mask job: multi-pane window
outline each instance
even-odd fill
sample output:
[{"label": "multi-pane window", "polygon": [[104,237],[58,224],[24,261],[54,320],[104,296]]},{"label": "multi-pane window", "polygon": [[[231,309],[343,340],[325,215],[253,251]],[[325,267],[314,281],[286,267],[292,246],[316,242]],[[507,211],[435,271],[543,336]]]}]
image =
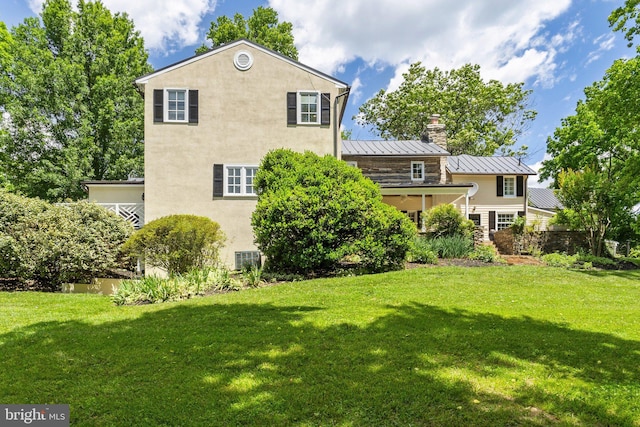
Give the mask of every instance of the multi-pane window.
[{"label": "multi-pane window", "polygon": [[299,110],[300,114],[299,123],[319,123],[319,99],[320,95],[316,92],[300,92],[299,95]]},{"label": "multi-pane window", "polygon": [[182,122],[187,121],[187,110],[186,106],[187,102],[187,91],[183,89],[168,89],[166,92],[167,96],[166,109],[166,121],[177,121]]},{"label": "multi-pane window", "polygon": [[497,221],[496,226],[498,231],[501,230],[505,229],[512,225],[514,221],[514,214],[510,214],[498,213],[497,216]]},{"label": "multi-pane window", "polygon": [[254,182],[255,176],[258,168],[254,166],[227,166],[225,172],[225,195],[235,195],[239,196],[250,195],[255,195]]},{"label": "multi-pane window", "polygon": [[411,177],[412,181],[420,181],[424,180],[424,162],[411,162]]},{"label": "multi-pane window", "polygon": [[227,170],[227,180],[226,178],[227,185],[226,189],[228,194],[238,194],[238,195],[242,193],[242,167],[228,167]]},{"label": "multi-pane window", "polygon": [[245,178],[244,182],[245,188],[245,193],[248,194],[255,194],[253,183],[257,170],[257,168],[253,167],[246,167],[245,170]]},{"label": "multi-pane window", "polygon": [[516,195],[516,178],[514,177],[504,177],[503,182],[503,193],[504,197],[515,197]]}]

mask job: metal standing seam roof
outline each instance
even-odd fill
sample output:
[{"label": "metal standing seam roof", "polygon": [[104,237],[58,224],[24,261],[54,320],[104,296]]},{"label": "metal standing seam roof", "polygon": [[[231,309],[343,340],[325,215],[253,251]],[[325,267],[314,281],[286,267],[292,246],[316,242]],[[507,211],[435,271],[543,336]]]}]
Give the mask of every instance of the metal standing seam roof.
[{"label": "metal standing seam roof", "polygon": [[491,156],[493,157],[483,156],[460,155],[458,156],[449,156],[447,162],[447,170],[452,174],[486,174],[490,175],[497,174],[530,175],[537,175],[535,171],[526,165],[520,160],[514,157],[504,156]]},{"label": "metal standing seam roof", "polygon": [[554,193],[552,189],[544,188],[536,188],[532,187],[528,189],[529,206],[540,209],[547,210],[555,210],[564,208],[563,204],[558,200]]},{"label": "metal standing seam roof", "polygon": [[348,155],[357,156],[355,155],[367,156],[439,156],[448,155],[449,153],[437,144],[433,143],[416,140],[394,141],[368,140],[342,140],[342,156]]}]

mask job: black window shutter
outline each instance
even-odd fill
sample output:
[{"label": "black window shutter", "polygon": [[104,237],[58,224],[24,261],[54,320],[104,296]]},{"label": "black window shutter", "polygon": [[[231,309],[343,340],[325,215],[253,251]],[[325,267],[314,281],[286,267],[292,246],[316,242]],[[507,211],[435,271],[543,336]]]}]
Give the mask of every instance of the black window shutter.
[{"label": "black window shutter", "polygon": [[330,111],[331,107],[330,98],[330,93],[321,93],[321,125],[330,125]]},{"label": "black window shutter", "polygon": [[518,217],[526,217],[526,212],[524,211],[518,211],[517,213]]},{"label": "black window shutter", "polygon": [[494,211],[489,211],[489,229],[492,230],[496,230],[496,212]]},{"label": "black window shutter", "polygon": [[189,123],[198,123],[198,90],[189,90],[188,96],[189,98],[188,103],[189,101]]},{"label": "black window shutter", "polygon": [[213,169],[213,197],[223,197],[224,193],[224,164],[214,164]]},{"label": "black window shutter", "polygon": [[524,195],[524,177],[522,176],[517,176],[516,179],[516,187],[517,197],[523,197]]},{"label": "black window shutter", "polygon": [[297,92],[287,92],[287,125],[293,125],[297,124]]},{"label": "black window shutter", "polygon": [[497,176],[497,189],[496,187],[498,197],[503,197],[503,193],[504,189],[503,184],[503,176]]},{"label": "black window shutter", "polygon": [[153,112],[154,122],[163,122],[164,109],[163,108],[163,89],[154,89],[153,98]]}]

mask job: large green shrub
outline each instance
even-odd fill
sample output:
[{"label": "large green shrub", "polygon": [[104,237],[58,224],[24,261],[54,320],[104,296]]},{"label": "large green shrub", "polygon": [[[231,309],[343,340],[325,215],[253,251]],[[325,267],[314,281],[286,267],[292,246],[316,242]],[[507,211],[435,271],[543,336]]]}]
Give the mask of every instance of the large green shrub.
[{"label": "large green shrub", "polygon": [[372,272],[402,267],[411,240],[416,233],[414,224],[396,209],[383,203],[379,189],[372,181],[362,176],[361,171],[330,156],[321,157],[309,152],[302,154],[287,150],[276,150],[267,154],[260,166],[254,183],[259,196],[252,220],[257,245],[267,258],[266,268],[271,271],[305,274],[326,272],[337,269],[344,259],[358,260],[362,269]]},{"label": "large green shrub", "polygon": [[111,269],[122,266],[119,249],[133,230],[131,225],[122,218],[98,205],[86,202],[81,202],[64,205],[53,205],[37,199],[31,199],[0,191],[0,277],[36,282],[40,286],[56,290],[62,282],[87,282],[94,277],[104,276]]},{"label": "large green shrub", "polygon": [[473,221],[468,220],[451,204],[442,204],[432,208],[428,211],[424,220],[427,228],[432,232],[434,237],[439,237],[459,235],[472,238],[474,227]]},{"label": "large green shrub", "polygon": [[177,274],[183,274],[193,269],[198,269],[215,265],[218,261],[219,250],[224,242],[225,238],[219,224],[206,217],[191,215],[182,214],[165,216],[150,222],[134,233],[124,245],[123,250],[132,255],[141,257],[148,266],[164,268],[170,276]]}]

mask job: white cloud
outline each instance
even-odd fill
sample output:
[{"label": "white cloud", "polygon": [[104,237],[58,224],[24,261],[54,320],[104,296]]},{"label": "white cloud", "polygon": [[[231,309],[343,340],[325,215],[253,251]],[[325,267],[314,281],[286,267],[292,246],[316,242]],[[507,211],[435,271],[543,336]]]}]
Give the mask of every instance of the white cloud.
[{"label": "white cloud", "polygon": [[350,96],[349,96],[352,100],[352,104],[355,105],[359,101],[362,96],[362,89],[363,85],[361,79],[358,77],[356,77],[351,84]]},{"label": "white cloud", "polygon": [[[439,0],[355,0],[311,0],[303,2],[296,0],[269,0],[270,6],[278,11],[280,20],[293,22],[295,42],[299,48],[301,61],[329,73],[333,73],[358,56],[373,68],[381,64],[402,68],[396,71],[396,81],[410,63],[421,61],[429,68],[451,69],[470,63],[480,64],[485,78],[497,78],[505,82],[515,82],[532,78],[541,85],[548,86],[553,85],[557,53],[575,41],[580,29],[578,21],[572,22],[561,35],[543,34],[545,23],[566,12],[572,0],[542,0],[534,2],[516,2],[509,0],[461,0],[454,2],[443,2]],[[397,87],[393,80],[389,87]]]},{"label": "white cloud", "polygon": [[[136,27],[144,38],[146,48],[153,50],[165,50],[170,51],[198,43],[203,38],[198,27],[204,15],[213,11],[216,6],[216,0],[102,0],[103,4],[113,13],[125,11],[134,22]],[[43,0],[29,0],[29,7],[36,13],[41,13]]]},{"label": "white cloud", "polygon": [[589,53],[587,59],[586,66],[600,59],[603,53],[610,50],[614,48],[615,44],[615,34],[605,34],[596,38],[593,42],[594,45],[597,45],[597,49]]}]

